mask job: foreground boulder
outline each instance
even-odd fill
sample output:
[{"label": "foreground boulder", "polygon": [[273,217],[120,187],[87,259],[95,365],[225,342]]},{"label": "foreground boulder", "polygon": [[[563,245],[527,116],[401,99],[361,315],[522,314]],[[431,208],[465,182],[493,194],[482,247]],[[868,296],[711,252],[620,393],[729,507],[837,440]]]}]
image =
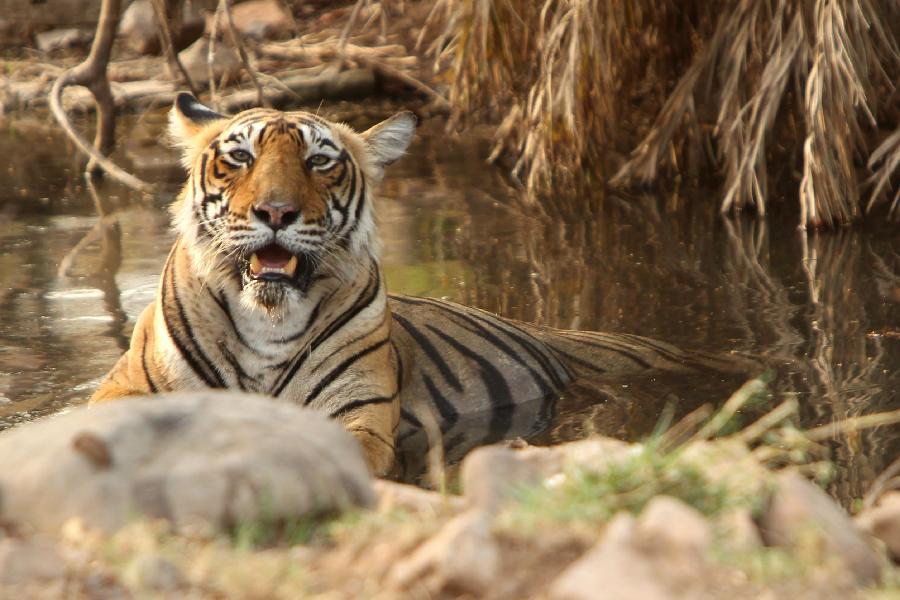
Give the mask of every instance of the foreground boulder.
[{"label": "foreground boulder", "polygon": [[374,502],[371,479],[358,444],[345,430],[319,413],[258,396],[214,391],[131,399],[82,409],[17,427],[0,436],[0,522],[53,532],[70,519],[78,517],[89,527],[111,532],[139,516],[168,519],[177,526],[200,524],[219,529],[247,519],[294,519]]}]

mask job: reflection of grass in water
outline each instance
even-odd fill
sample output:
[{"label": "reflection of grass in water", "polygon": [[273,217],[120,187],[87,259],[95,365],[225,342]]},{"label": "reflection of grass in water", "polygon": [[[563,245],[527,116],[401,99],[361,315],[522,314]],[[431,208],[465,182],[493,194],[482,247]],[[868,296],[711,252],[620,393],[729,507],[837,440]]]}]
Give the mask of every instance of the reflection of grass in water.
[{"label": "reflection of grass in water", "polygon": [[453,300],[462,300],[459,283],[472,280],[475,276],[466,263],[457,260],[426,262],[413,265],[385,265],[384,270],[388,288],[391,292],[395,293],[441,297],[445,296]]}]

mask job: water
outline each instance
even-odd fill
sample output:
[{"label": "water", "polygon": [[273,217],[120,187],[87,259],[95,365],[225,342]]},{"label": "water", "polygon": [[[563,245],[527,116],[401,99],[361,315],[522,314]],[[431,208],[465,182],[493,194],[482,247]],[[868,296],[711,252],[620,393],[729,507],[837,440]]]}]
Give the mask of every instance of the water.
[{"label": "water", "polygon": [[[767,402],[744,415],[746,421],[792,396],[801,404],[801,424],[810,427],[850,416],[900,408],[900,320],[900,242],[894,225],[875,220],[868,226],[819,235],[797,232],[791,206],[777,205],[767,222],[721,219],[714,193],[699,190],[630,196],[596,195],[576,215],[550,217],[519,203],[496,171],[483,163],[488,141],[474,137],[450,139],[437,123],[424,123],[409,156],[390,168],[378,205],[388,286],[392,291],[449,298],[515,318],[565,328],[631,332],[651,336],[693,349],[753,352],[775,365],[777,375]],[[62,137],[48,124],[19,122],[0,132],[0,151],[7,161],[0,184],[0,428],[82,403],[126,347],[135,317],[154,296],[158,275],[173,237],[168,224],[165,199],[145,200],[112,184],[103,185],[99,199],[117,209],[121,238],[110,228],[76,255],[66,276],[58,272],[62,261],[97,222],[94,202],[79,178],[79,163]],[[598,432],[638,440],[654,428],[667,404],[680,416],[705,403],[720,404],[742,382],[712,376],[704,378],[609,382],[602,395],[567,397],[555,407],[549,422],[522,429],[542,444]],[[830,490],[845,503],[861,495],[874,476],[900,454],[900,428],[890,425],[842,438],[831,445],[831,455],[840,468]],[[173,197],[183,176],[173,154],[154,143],[164,116],[152,112],[126,128],[117,158],[138,162],[141,176],[166,183]]]}]

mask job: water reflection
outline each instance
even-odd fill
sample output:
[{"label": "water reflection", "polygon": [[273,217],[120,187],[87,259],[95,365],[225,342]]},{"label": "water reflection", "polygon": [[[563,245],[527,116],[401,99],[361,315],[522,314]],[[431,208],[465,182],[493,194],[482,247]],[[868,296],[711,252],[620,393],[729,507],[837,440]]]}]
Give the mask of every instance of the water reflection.
[{"label": "water reflection", "polygon": [[[447,297],[516,318],[559,327],[629,332],[655,337],[686,347],[721,352],[736,350],[762,356],[777,368],[769,405],[754,410],[763,411],[790,396],[800,399],[803,425],[811,426],[854,415],[899,407],[900,346],[897,326],[900,297],[900,244],[891,225],[879,225],[818,235],[795,232],[796,216],[773,214],[768,222],[720,219],[713,195],[702,191],[589,198],[584,214],[553,218],[517,204],[496,173],[482,163],[487,144],[476,139],[449,140],[438,124],[426,124],[409,156],[389,170],[378,209],[385,245],[384,260],[389,289],[406,293]],[[74,175],[66,153],[46,154],[46,129],[7,132],[0,137],[0,151],[15,157],[0,197],[0,428],[84,400],[124,347],[136,315],[153,297],[159,271],[172,240],[163,198],[148,204],[107,183],[94,194]],[[583,383],[550,406],[536,406],[518,432],[538,443],[549,443],[597,432],[635,439],[652,431],[666,405],[682,416],[705,403],[721,403],[742,381],[712,373],[705,379],[661,376]],[[846,501],[861,495],[870,479],[900,453],[898,428],[885,426],[841,439],[832,446],[841,469],[831,491]],[[181,177],[173,154],[170,168],[153,161],[153,177],[171,182],[173,191]],[[164,117],[151,113],[140,126],[155,132]],[[45,168],[37,170],[20,149],[31,147]],[[458,450],[470,443],[463,434],[452,441]]]}]

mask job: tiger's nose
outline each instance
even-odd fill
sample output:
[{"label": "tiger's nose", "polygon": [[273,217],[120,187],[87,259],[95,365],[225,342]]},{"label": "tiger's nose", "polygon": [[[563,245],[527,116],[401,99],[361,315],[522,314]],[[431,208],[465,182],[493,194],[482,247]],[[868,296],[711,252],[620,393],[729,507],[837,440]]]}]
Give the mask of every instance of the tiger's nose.
[{"label": "tiger's nose", "polygon": [[252,209],[255,216],[274,230],[277,230],[290,225],[298,219],[300,213],[296,207],[290,204],[284,203],[270,203],[266,202]]}]

